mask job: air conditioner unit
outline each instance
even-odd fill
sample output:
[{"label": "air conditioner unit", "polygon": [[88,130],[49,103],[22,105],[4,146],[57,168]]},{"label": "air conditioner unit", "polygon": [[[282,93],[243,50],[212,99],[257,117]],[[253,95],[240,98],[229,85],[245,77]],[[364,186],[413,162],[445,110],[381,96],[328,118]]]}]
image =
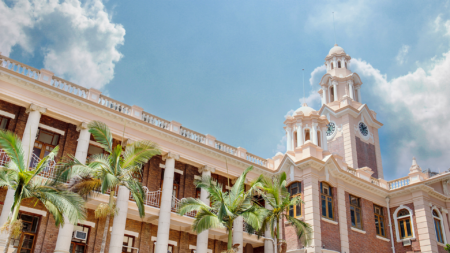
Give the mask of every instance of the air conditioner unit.
[{"label": "air conditioner unit", "polygon": [[73,236],[74,239],[82,240],[86,240],[87,238],[87,233],[82,231],[74,231]]},{"label": "air conditioner unit", "polygon": [[407,240],[403,240],[403,246],[410,246],[411,244],[411,240],[409,239],[405,239]]}]

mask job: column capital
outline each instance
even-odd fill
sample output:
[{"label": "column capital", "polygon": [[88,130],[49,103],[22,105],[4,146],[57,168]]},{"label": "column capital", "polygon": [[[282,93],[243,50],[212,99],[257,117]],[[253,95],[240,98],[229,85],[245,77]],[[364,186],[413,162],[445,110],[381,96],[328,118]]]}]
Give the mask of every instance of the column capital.
[{"label": "column capital", "polygon": [[88,129],[88,124],[86,122],[82,122],[78,125],[77,126],[76,131],[78,131],[78,132],[82,130]]},{"label": "column capital", "polygon": [[297,122],[296,125],[298,127],[302,127],[302,122],[300,121],[301,122]]},{"label": "column capital", "polygon": [[215,172],[215,168],[212,167],[208,165],[204,165],[206,166],[201,167],[198,169],[199,173],[208,172]]},{"label": "column capital", "polygon": [[338,85],[338,82],[335,80],[333,80],[332,83],[332,85]]},{"label": "column capital", "polygon": [[33,111],[37,111],[41,113],[41,114],[45,113],[47,109],[43,107],[37,105],[33,103],[32,102],[26,110],[26,112],[27,114]]},{"label": "column capital", "polygon": [[317,127],[318,125],[318,123],[314,122],[312,122],[312,127]]},{"label": "column capital", "polygon": [[171,158],[175,160],[179,160],[180,159],[180,155],[169,151],[167,154],[163,155],[162,159],[165,161],[166,159]]},{"label": "column capital", "polygon": [[286,132],[290,133],[292,129],[290,127],[286,127]]},{"label": "column capital", "polygon": [[348,84],[353,85],[353,80],[348,80],[348,82],[347,80]]}]

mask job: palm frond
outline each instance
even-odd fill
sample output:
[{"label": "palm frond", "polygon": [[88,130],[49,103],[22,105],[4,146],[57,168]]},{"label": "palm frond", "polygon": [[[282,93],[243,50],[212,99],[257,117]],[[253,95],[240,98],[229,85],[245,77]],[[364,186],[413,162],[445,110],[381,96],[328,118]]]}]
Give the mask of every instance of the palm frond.
[{"label": "palm frond", "polygon": [[285,216],[289,224],[291,224],[294,228],[298,238],[301,240],[302,244],[306,247],[308,246],[311,240],[312,229],[310,225],[309,224],[305,222],[290,216]]},{"label": "palm frond", "polygon": [[33,175],[30,179],[30,180],[35,176],[39,174],[42,170],[46,168],[49,163],[49,162],[53,161],[56,156],[57,155],[59,150],[59,146],[56,146],[51,152],[42,159],[41,160],[32,171],[33,171]]},{"label": "palm frond", "polygon": [[93,121],[88,124],[89,131],[93,136],[96,142],[98,142],[106,152],[111,152],[113,143],[113,140],[112,135],[109,128],[105,123],[98,121]]},{"label": "palm frond", "polygon": [[27,170],[26,162],[26,158],[24,156],[24,152],[20,138],[17,135],[10,131],[6,131],[0,130],[0,148],[3,149],[8,156],[11,160],[10,163],[14,163],[17,169],[21,171],[23,171]]},{"label": "palm frond", "polygon": [[195,211],[199,212],[201,210],[210,210],[210,207],[198,199],[192,198],[188,197],[190,198],[183,199],[180,203],[178,211],[178,214],[182,216],[190,212]]},{"label": "palm frond", "polygon": [[139,166],[148,162],[149,159],[156,155],[162,154],[159,147],[156,143],[149,141],[136,141],[126,146],[125,151],[123,155],[124,158],[122,166],[124,168]]},{"label": "palm frond", "polygon": [[224,227],[222,223],[223,223],[215,214],[207,210],[203,209],[202,209],[197,212],[196,218],[193,223],[192,228],[197,234],[209,229],[222,228]]},{"label": "palm frond", "polygon": [[125,183],[127,187],[130,191],[135,201],[139,211],[139,214],[141,218],[145,216],[144,196],[145,196],[143,188],[141,183],[138,181],[134,179],[130,179],[130,180],[125,181]]},{"label": "palm frond", "polygon": [[69,190],[78,194],[84,198],[85,199],[86,199],[92,195],[101,188],[101,179],[91,177],[91,176],[87,175],[87,176],[74,177],[69,181],[68,188]]}]

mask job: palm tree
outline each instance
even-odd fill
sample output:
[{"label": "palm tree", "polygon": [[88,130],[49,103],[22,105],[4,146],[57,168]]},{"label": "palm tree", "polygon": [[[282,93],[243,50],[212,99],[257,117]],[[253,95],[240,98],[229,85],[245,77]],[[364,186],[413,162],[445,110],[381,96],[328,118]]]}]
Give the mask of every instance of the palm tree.
[{"label": "palm tree", "polygon": [[[279,175],[271,178],[264,177],[261,181],[263,187],[258,187],[257,191],[262,197],[266,203],[268,203],[271,209],[265,218],[258,234],[263,234],[265,230],[269,229],[272,238],[276,239],[276,243],[277,247],[280,247],[282,243],[280,236],[280,221],[285,219],[295,230],[298,237],[305,246],[309,244],[312,231],[311,226],[307,223],[286,214],[286,211],[292,207],[304,202],[298,196],[291,198],[286,186],[286,173],[284,172]],[[276,251],[280,253],[280,250]]]},{"label": "palm tree", "polygon": [[124,147],[120,144],[113,148],[113,140],[112,135],[108,127],[103,123],[98,121],[94,121],[88,124],[89,131],[95,139],[108,154],[98,154],[91,156],[88,160],[87,164],[83,164],[71,155],[64,163],[58,174],[58,180],[65,182],[70,180],[69,185],[70,189],[86,198],[98,191],[104,194],[109,194],[109,200],[108,204],[100,204],[95,211],[96,218],[106,218],[101,248],[101,253],[105,250],[107,235],[111,216],[115,215],[118,211],[115,204],[114,196],[119,186],[123,186],[129,189],[138,208],[141,217],[145,217],[144,203],[143,198],[144,192],[143,187],[139,180],[142,165],[148,162],[150,158],[161,153],[157,144],[149,141],[138,141],[128,144]]},{"label": "palm tree", "polygon": [[84,206],[84,201],[79,195],[68,190],[64,184],[53,180],[41,177],[39,175],[57,155],[59,148],[56,147],[33,168],[29,168],[28,161],[25,157],[21,141],[18,136],[9,131],[0,131],[0,146],[5,152],[10,160],[6,165],[0,168],[0,187],[7,187],[15,190],[13,203],[9,217],[7,222],[3,225],[2,230],[8,231],[8,237],[4,252],[8,252],[10,242],[11,238],[20,235],[22,224],[21,220],[17,220],[20,206],[23,200],[30,199],[40,201],[54,217],[56,226],[63,225],[65,221],[63,217],[67,217],[68,221],[73,224],[77,224],[77,220],[85,219]]},{"label": "palm tree", "polygon": [[192,198],[188,198],[182,201],[178,212],[180,216],[192,211],[197,212],[192,228],[198,234],[208,229],[221,228],[226,228],[228,235],[228,239],[227,252],[232,252],[232,230],[234,220],[240,216],[242,216],[245,222],[254,228],[260,228],[266,213],[264,209],[253,203],[253,193],[256,188],[261,186],[258,180],[254,181],[249,190],[245,192],[245,179],[248,173],[254,167],[249,167],[239,177],[229,192],[222,192],[222,184],[212,184],[211,178],[207,177],[201,180],[195,182],[196,187],[206,190],[209,194],[211,206],[207,205],[198,199]]}]

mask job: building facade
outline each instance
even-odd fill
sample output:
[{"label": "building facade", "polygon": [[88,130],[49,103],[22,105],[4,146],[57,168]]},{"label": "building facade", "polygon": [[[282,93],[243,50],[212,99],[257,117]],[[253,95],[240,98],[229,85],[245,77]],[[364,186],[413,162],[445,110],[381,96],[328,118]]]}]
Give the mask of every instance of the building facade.
[{"label": "building facade", "polygon": [[[160,144],[163,154],[153,158],[142,167],[142,183],[145,188],[145,218],[140,218],[136,205],[126,188],[117,189],[117,204],[119,211],[108,228],[106,253],[126,252],[175,253],[219,253],[226,250],[227,235],[225,229],[214,229],[197,234],[191,230],[194,212],[181,217],[176,212],[182,198],[193,197],[208,201],[207,193],[195,188],[193,181],[207,175],[223,185],[223,191],[227,190],[248,165],[255,167],[248,177],[249,181],[263,174],[269,177],[285,171],[288,176],[288,188],[292,196],[300,195],[304,203],[290,209],[288,213],[310,224],[313,229],[311,244],[304,247],[297,238],[292,227],[282,221],[282,236],[286,243],[288,252],[445,252],[444,246],[450,239],[448,212],[450,197],[448,186],[450,173],[423,172],[414,158],[408,175],[392,181],[384,181],[378,131],[383,125],[361,97],[362,80],[349,69],[351,57],[340,47],[335,45],[325,58],[327,72],[320,80],[322,107],[317,111],[304,104],[285,120],[287,151],[266,159],[250,153],[244,147],[234,147],[218,140],[213,136],[196,132],[175,121],[168,121],[146,112],[140,106],[130,106],[110,98],[95,89],[88,89],[57,77],[49,70],[34,68],[0,55],[0,128],[12,131],[22,138],[25,154],[31,158],[30,166],[42,159],[49,150],[59,144],[60,150],[58,156],[40,176],[53,178],[56,164],[63,156],[72,155],[84,162],[90,155],[104,152],[87,131],[87,123],[94,120],[105,122],[111,129],[116,144],[125,136],[125,141],[150,140]],[[74,226],[67,223],[64,227],[55,227],[53,219],[41,203],[24,202],[19,213],[25,224],[22,235],[13,241],[11,252],[99,253],[106,219],[96,219],[94,213],[96,206],[109,200],[107,195],[98,194],[86,203],[87,219]],[[234,223],[233,242],[239,244],[239,253],[274,253],[269,230],[260,238],[248,232],[244,221],[240,218]],[[0,188],[1,224],[7,220],[14,191]],[[0,166],[8,162],[5,153],[0,151]],[[0,234],[0,248],[4,247],[6,240],[5,234]]]}]

